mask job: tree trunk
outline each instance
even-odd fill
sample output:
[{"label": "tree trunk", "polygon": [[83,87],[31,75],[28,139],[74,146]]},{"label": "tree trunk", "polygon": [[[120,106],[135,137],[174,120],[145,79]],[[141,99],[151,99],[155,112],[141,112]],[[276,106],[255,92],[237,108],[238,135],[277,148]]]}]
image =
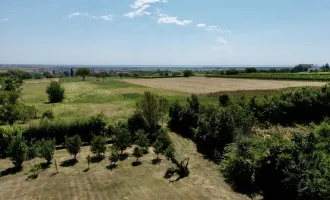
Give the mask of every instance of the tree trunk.
[{"label": "tree trunk", "polygon": [[83,81],[85,81],[85,76],[83,76]]}]

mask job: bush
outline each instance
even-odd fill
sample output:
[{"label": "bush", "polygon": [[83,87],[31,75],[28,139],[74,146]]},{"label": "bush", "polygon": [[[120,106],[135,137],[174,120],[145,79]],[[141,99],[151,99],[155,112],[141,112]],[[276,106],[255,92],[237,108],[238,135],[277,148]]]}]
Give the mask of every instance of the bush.
[{"label": "bush", "polygon": [[22,136],[19,135],[12,137],[8,147],[7,154],[14,165],[16,169],[17,167],[18,169],[22,167],[22,163],[26,160],[27,156],[27,150],[28,148],[25,141]]},{"label": "bush", "polygon": [[43,112],[42,117],[43,118],[54,119],[54,114],[52,110],[47,110]]},{"label": "bush", "polygon": [[183,76],[186,77],[194,76],[194,75],[193,71],[189,70],[184,70],[183,72]]},{"label": "bush", "polygon": [[41,140],[36,143],[36,146],[38,157],[44,158],[47,162],[47,164],[50,164],[52,159],[55,152],[55,141],[53,140]]},{"label": "bush", "polygon": [[94,136],[91,142],[91,151],[95,154],[100,158],[102,153],[103,154],[104,154],[106,150],[106,143],[107,145],[106,139],[102,136]]},{"label": "bush", "polygon": [[53,80],[47,88],[46,91],[47,95],[48,93],[48,98],[50,103],[55,103],[62,102],[64,99],[64,89],[59,82],[54,81]]},{"label": "bush", "polygon": [[110,149],[110,154],[108,158],[111,164],[112,165],[116,165],[116,163],[119,159],[119,155],[117,149],[113,148]]},{"label": "bush", "polygon": [[74,155],[74,160],[78,160],[76,159],[76,155],[80,152],[82,144],[82,142],[81,138],[77,135],[76,135],[72,137],[66,137],[66,142],[65,147],[66,145],[66,150],[72,155]]}]

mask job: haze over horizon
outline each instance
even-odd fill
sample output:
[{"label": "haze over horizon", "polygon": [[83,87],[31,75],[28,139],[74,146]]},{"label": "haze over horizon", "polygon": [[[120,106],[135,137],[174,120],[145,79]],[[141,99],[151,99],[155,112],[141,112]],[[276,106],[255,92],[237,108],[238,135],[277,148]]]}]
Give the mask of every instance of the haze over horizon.
[{"label": "haze over horizon", "polygon": [[72,0],[68,1],[62,0],[47,1],[41,0],[2,0],[0,4],[0,63],[30,64],[37,63],[43,64],[90,65],[265,65],[293,65],[301,63],[323,64],[330,61],[330,28],[329,24],[330,14],[330,1],[326,0],[290,0],[265,1],[259,0],[211,0],[207,1],[197,0],[125,0],[121,1],[113,0]]}]

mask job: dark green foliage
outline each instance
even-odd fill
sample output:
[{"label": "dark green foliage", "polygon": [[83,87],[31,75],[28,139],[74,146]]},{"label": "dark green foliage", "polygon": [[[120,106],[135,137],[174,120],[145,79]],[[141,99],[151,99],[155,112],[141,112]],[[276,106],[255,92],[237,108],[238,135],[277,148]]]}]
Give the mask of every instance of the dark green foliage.
[{"label": "dark green foliage", "polygon": [[256,73],[257,71],[257,69],[253,67],[249,67],[251,68],[246,68],[245,71],[247,73]]},{"label": "dark green foliage", "polygon": [[88,77],[91,73],[91,70],[88,68],[78,68],[76,72],[77,77],[78,76],[80,76],[84,79],[81,79],[84,81],[87,75]]},{"label": "dark green foliage", "polygon": [[56,103],[61,102],[63,101],[65,96],[64,97],[64,93],[65,91],[63,87],[62,88],[60,82],[52,81],[51,81],[50,85],[47,87],[46,92],[48,94],[48,98],[50,103]]},{"label": "dark green foliage", "polygon": [[327,121],[315,128],[315,133],[311,133],[305,136],[301,134],[295,133],[290,139],[286,139],[283,135],[277,134],[265,139],[259,138],[243,138],[239,139],[234,143],[226,147],[226,152],[220,165],[221,170],[225,178],[230,182],[238,189],[244,192],[251,193],[262,192],[265,199],[319,199],[324,200],[330,198],[330,172],[327,170],[330,163],[329,149],[330,139],[330,129]]},{"label": "dark green foliage", "polygon": [[140,130],[136,132],[135,137],[135,144],[139,146],[144,152],[147,152],[147,150],[150,144],[150,142],[147,136],[147,134],[142,130]]},{"label": "dark green foliage", "polygon": [[135,132],[139,130],[143,130],[147,132],[150,128],[149,129],[149,125],[145,119],[142,113],[142,112],[135,111],[133,115],[129,117],[127,122],[128,128],[133,136]]},{"label": "dark green foliage", "polygon": [[53,111],[49,109],[49,110],[44,111],[42,115],[42,118],[54,119],[54,115]]},{"label": "dark green foliage", "polygon": [[11,77],[3,80],[0,80],[0,86],[1,84],[0,91],[0,124],[8,124],[6,123],[12,124],[17,121],[22,121],[24,122],[28,120],[36,117],[36,112],[35,107],[26,105],[20,101],[21,91],[22,91],[21,87],[23,82],[21,81],[23,80],[16,77]]},{"label": "dark green foliage", "polygon": [[111,148],[110,150],[110,154],[108,158],[112,165],[116,165],[116,163],[119,159],[119,157],[118,150],[115,148]]},{"label": "dark green foliage", "polygon": [[172,77],[176,77],[181,76],[181,73],[179,72],[172,72]]},{"label": "dark green foliage", "polygon": [[121,132],[117,133],[116,134],[113,140],[113,144],[115,148],[120,150],[122,155],[123,153],[123,151],[131,145],[131,134],[126,130],[122,129]]},{"label": "dark green foliage", "polygon": [[184,70],[183,72],[183,76],[186,77],[194,76],[194,74],[192,70]]},{"label": "dark green foliage", "polygon": [[106,145],[107,143],[105,137],[101,136],[94,136],[91,142],[91,150],[93,153],[97,155],[97,157],[101,157],[101,154],[104,154],[106,150]]},{"label": "dark green foliage", "polygon": [[219,102],[221,106],[226,107],[230,102],[230,97],[227,95],[220,95],[219,98]]},{"label": "dark green foliage", "polygon": [[213,105],[205,105],[202,110],[198,122],[198,127],[194,138],[197,145],[198,150],[202,152],[207,155],[214,160],[218,161],[219,159],[218,154],[222,153],[223,149],[227,144],[232,143],[237,136],[250,135],[252,128],[255,123],[255,120],[251,112],[242,107],[238,105],[231,105],[227,107],[220,107]]},{"label": "dark green foliage", "polygon": [[158,137],[154,143],[153,144],[154,152],[155,152],[157,156],[157,160],[159,155],[160,154],[165,154],[166,149],[172,144],[172,143],[167,133],[165,131],[165,133],[161,131],[163,133],[160,133]]},{"label": "dark green foliage", "polygon": [[326,85],[321,88],[303,88],[297,89],[292,92],[285,92],[269,97],[260,98],[256,100],[253,104],[254,105],[250,104],[250,108],[254,111],[255,116],[259,121],[264,123],[267,122],[275,124],[279,123],[285,125],[289,125],[295,123],[308,123],[312,121],[316,122],[321,121],[324,117],[329,116],[330,112],[330,85]]},{"label": "dark green foliage", "polygon": [[225,74],[228,75],[235,75],[239,73],[240,72],[235,69],[230,69],[226,71]]},{"label": "dark green foliage", "polygon": [[67,151],[72,155],[74,155],[74,160],[78,160],[76,159],[76,155],[80,152],[82,144],[82,141],[79,135],[76,135],[72,137],[66,137],[65,146]]},{"label": "dark green foliage", "polygon": [[33,77],[36,79],[42,79],[43,77],[43,75],[39,73],[35,73]]},{"label": "dark green foliage", "polygon": [[44,72],[43,75],[43,77],[50,78],[54,78],[54,76],[49,72]]},{"label": "dark green foliage", "polygon": [[52,159],[55,152],[55,141],[53,140],[43,140],[36,142],[35,146],[37,150],[37,153],[38,157],[43,158],[47,161],[47,164],[50,164]]},{"label": "dark green foliage", "polygon": [[28,148],[25,141],[21,135],[17,135],[12,137],[8,147],[7,154],[10,159],[16,168],[18,168],[18,169],[22,167],[22,163],[27,159],[27,152]]},{"label": "dark green foliage", "polygon": [[142,151],[139,147],[135,147],[133,151],[133,154],[131,154],[135,157],[136,157],[137,160],[135,161],[138,162],[138,159],[143,156],[143,152]]},{"label": "dark green foliage", "polygon": [[45,140],[51,139],[55,139],[57,144],[63,144],[65,141],[65,136],[70,136],[79,135],[84,142],[90,142],[94,135],[102,135],[107,132],[106,126],[104,121],[105,119],[101,116],[97,115],[87,120],[78,120],[71,122],[67,122],[60,120],[51,120],[43,119],[37,124],[31,124],[24,130],[23,135],[26,140],[31,141],[34,139],[36,140],[47,139]]},{"label": "dark green foliage", "polygon": [[165,150],[164,154],[168,160],[173,160],[175,159],[175,155],[173,154],[175,154],[175,150],[173,145],[172,144],[168,146]]}]

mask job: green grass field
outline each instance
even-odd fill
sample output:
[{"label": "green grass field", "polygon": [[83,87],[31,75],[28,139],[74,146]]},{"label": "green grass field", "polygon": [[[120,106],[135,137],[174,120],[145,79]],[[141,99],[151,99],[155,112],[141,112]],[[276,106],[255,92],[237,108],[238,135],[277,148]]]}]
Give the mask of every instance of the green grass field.
[{"label": "green grass field", "polygon": [[[65,98],[64,102],[55,104],[49,104],[47,99],[46,88],[50,80],[27,80],[23,86],[23,94],[22,98],[25,103],[36,106],[40,114],[47,109],[52,109],[56,117],[65,120],[84,118],[102,112],[108,117],[110,121],[116,121],[125,120],[133,112],[136,101],[142,97],[143,92],[150,91],[166,97],[171,101],[177,100],[182,103],[184,103],[189,95],[188,93],[179,92],[160,89],[156,89],[128,83],[122,81],[118,78],[108,78],[104,81],[98,81],[93,77],[88,77],[85,82],[78,77],[76,78],[64,78],[59,80],[65,89]],[[204,101],[212,102],[216,103],[218,101],[216,96],[210,97],[203,96],[200,98]]]}]

